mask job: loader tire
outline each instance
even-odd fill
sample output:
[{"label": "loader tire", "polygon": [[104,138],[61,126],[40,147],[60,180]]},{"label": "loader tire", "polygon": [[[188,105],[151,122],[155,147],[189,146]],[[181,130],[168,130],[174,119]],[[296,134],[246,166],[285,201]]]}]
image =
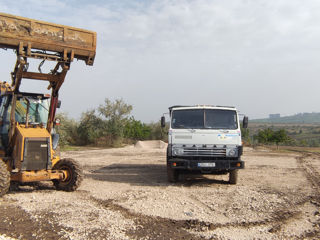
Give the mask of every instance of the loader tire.
[{"label": "loader tire", "polygon": [[53,180],[53,182],[57,190],[69,191],[75,191],[80,185],[83,179],[83,174],[82,169],[78,163],[73,159],[69,158],[64,158],[66,159],[62,159],[55,164],[53,168],[53,170],[65,170],[69,173],[67,179],[61,180]]},{"label": "loader tire", "polygon": [[0,197],[1,197],[8,192],[10,185],[10,174],[5,163],[0,159]]},{"label": "loader tire", "polygon": [[229,177],[229,184],[235,184],[237,183],[238,175],[238,170],[232,170],[231,172],[230,170]]}]

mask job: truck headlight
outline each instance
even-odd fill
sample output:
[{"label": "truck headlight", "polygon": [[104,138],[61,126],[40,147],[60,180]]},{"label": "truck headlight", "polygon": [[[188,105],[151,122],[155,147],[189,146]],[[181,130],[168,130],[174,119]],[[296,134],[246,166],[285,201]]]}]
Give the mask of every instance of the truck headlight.
[{"label": "truck headlight", "polygon": [[230,149],[228,152],[228,156],[232,157],[236,157],[237,153],[237,150],[235,149]]},{"label": "truck headlight", "polygon": [[184,152],[183,148],[174,148],[173,151],[173,155],[182,155]]}]

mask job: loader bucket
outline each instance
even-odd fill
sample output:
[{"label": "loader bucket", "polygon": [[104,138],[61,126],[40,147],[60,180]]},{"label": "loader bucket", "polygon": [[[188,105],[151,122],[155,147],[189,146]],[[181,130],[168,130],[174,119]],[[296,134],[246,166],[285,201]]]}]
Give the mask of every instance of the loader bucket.
[{"label": "loader bucket", "polygon": [[[26,51],[25,55],[29,57],[32,56],[31,50],[35,49],[44,52],[48,51],[56,53],[64,62],[68,56],[70,62],[74,58],[85,61],[86,65],[93,65],[96,52],[96,33],[92,31],[61,25],[16,16],[3,13],[0,13],[0,47],[11,49],[15,49],[20,52],[22,51]],[[33,57],[37,56],[34,51]]]}]

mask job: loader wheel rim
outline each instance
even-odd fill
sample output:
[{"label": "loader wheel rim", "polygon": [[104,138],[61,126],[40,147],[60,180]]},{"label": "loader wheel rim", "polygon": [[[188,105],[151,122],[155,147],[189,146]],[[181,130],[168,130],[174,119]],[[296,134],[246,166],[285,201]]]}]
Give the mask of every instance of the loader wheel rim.
[{"label": "loader wheel rim", "polygon": [[73,175],[73,171],[72,171],[71,167],[67,166],[63,166],[59,169],[66,171],[67,172],[67,176],[65,176],[65,177],[61,182],[64,184],[69,184],[72,180]]}]

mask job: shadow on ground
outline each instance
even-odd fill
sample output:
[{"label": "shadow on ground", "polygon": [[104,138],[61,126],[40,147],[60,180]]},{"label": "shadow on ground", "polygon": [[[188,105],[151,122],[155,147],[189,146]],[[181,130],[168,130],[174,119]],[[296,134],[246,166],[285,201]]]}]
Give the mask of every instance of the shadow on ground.
[{"label": "shadow on ground", "polygon": [[169,183],[167,180],[167,173],[166,166],[157,164],[150,165],[134,164],[113,164],[108,166],[99,168],[100,169],[92,170],[84,176],[95,180],[102,181],[122,183],[127,183],[132,185],[145,186],[187,186],[201,186],[206,187],[213,184],[226,184],[229,182],[222,180],[215,179],[214,180],[215,176],[210,175],[199,175],[184,173],[182,173],[180,177],[179,182],[175,183]]},{"label": "shadow on ground", "polygon": [[26,183],[20,184],[22,183],[11,182],[9,192],[11,194],[16,194],[29,192],[40,191],[49,191],[56,190],[56,189],[50,181],[44,181],[42,182],[38,182]]}]

